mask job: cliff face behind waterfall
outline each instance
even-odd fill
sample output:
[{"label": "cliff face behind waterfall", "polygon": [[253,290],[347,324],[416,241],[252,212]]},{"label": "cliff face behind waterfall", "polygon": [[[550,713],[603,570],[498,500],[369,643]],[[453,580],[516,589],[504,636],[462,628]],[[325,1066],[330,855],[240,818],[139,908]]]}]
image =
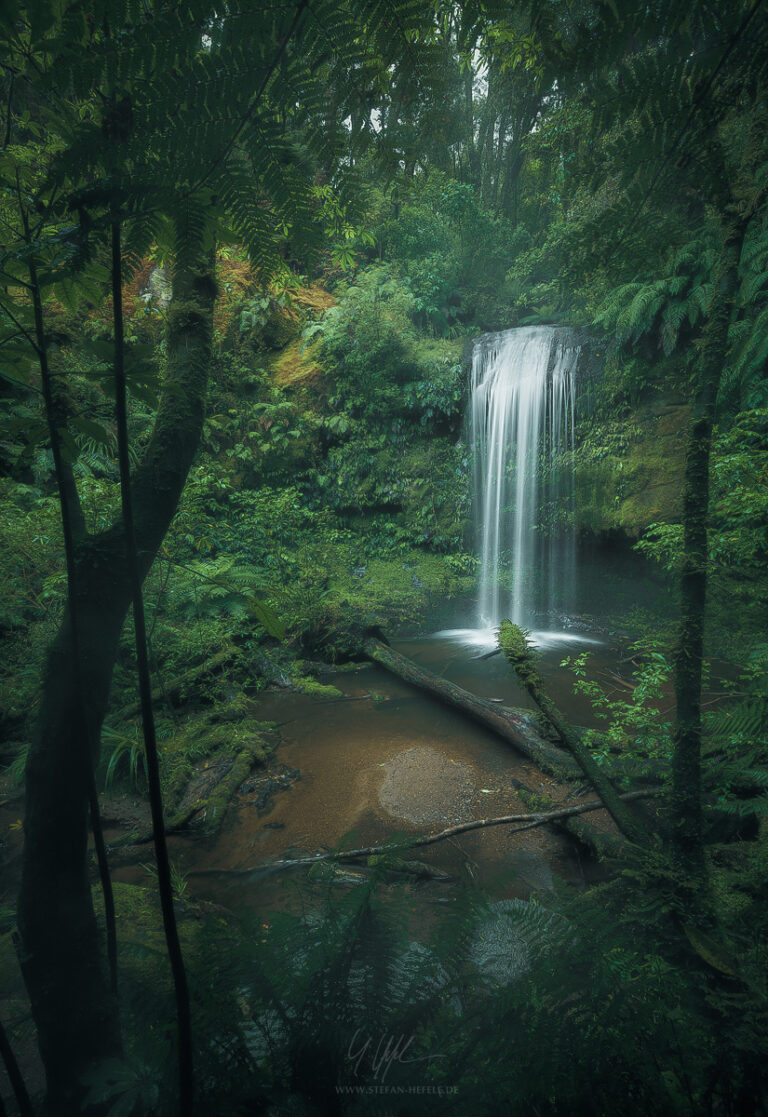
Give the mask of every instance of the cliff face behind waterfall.
[{"label": "cliff face behind waterfall", "polygon": [[[690,407],[674,383],[658,389],[650,383],[634,397],[620,400],[606,396],[611,376],[616,377],[615,370],[606,372],[606,360],[609,340],[586,328],[572,328],[573,343],[580,351],[575,388],[575,447],[572,460],[575,486],[573,529],[581,535],[624,537],[629,541],[637,540],[652,523],[677,523],[681,513],[685,436]],[[464,346],[463,359],[468,396],[473,348],[479,339],[473,339]]]},{"label": "cliff face behind waterfall", "polygon": [[625,417],[618,419],[594,415],[577,425],[577,450],[575,456],[576,512],[578,530],[599,535],[618,531],[634,541],[654,522],[678,522],[682,508],[682,484],[685,448],[685,432],[690,411],[685,403],[670,403],[661,398],[630,409]]}]

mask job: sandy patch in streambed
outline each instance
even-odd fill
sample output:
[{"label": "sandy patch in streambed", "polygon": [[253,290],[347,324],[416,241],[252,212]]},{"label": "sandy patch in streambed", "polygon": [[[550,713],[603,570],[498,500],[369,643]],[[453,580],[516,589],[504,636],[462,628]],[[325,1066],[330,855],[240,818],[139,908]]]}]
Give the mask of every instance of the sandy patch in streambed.
[{"label": "sandy patch in streambed", "polygon": [[436,749],[426,746],[418,746],[400,753],[383,764],[385,776],[378,793],[379,804],[388,815],[418,826],[459,823],[472,819],[477,787],[473,769],[461,762],[447,757]]}]

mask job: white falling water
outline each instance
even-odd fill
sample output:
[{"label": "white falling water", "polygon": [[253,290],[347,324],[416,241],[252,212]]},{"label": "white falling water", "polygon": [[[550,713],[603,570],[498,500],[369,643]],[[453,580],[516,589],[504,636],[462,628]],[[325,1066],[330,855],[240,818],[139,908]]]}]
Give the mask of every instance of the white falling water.
[{"label": "white falling water", "polygon": [[573,594],[575,543],[569,515],[574,501],[573,473],[559,468],[560,459],[574,444],[574,376],[580,350],[567,328],[538,326],[514,329],[482,336],[475,345],[472,369],[470,439],[474,455],[473,499],[481,564],[478,619],[481,630],[497,626],[504,617],[530,627],[536,616],[567,608]]}]

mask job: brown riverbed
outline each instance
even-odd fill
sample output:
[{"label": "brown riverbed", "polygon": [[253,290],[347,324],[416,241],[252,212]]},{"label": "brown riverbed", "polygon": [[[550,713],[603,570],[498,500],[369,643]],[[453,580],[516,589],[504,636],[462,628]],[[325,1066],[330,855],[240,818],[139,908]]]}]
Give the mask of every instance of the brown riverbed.
[{"label": "brown riverbed", "polygon": [[[232,875],[278,859],[305,856],[340,846],[378,845],[400,834],[420,835],[473,819],[530,811],[523,788],[561,805],[571,793],[544,775],[493,734],[379,668],[366,668],[325,678],[342,692],[342,698],[330,699],[291,693],[265,693],[257,700],[256,717],[278,724],[281,743],[269,773],[255,772],[231,809],[222,832],[209,844],[190,833],[172,837],[173,859],[189,876],[190,892],[234,903],[278,904],[300,874],[286,871],[264,877]],[[576,885],[584,880],[584,866],[571,840],[548,826],[513,836],[507,826],[475,830],[419,852],[423,860],[460,880],[471,880],[499,894],[524,897],[537,889],[552,889],[558,878]],[[434,671],[481,694],[515,705],[530,705],[501,657],[481,660],[476,650],[439,636],[398,641],[397,648]],[[581,649],[577,644],[544,649],[542,665],[558,698],[578,717],[588,712],[572,694],[572,676],[558,666],[564,655]],[[268,799],[263,790],[276,776],[278,787]]]}]

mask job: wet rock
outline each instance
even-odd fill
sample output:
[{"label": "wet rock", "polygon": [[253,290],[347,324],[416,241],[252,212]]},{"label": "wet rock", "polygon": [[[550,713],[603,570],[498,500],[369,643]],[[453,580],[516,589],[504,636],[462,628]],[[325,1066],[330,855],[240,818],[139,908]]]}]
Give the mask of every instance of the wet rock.
[{"label": "wet rock", "polygon": [[292,684],[289,676],[281,663],[266,651],[262,649],[254,658],[254,665],[259,674],[272,685],[284,689],[290,688]]},{"label": "wet rock", "polygon": [[271,806],[271,801],[274,795],[289,788],[295,782],[301,778],[301,771],[296,768],[291,768],[285,765],[278,765],[276,768],[265,774],[248,779],[241,787],[241,793],[253,797],[248,801],[259,810],[264,810]]}]

